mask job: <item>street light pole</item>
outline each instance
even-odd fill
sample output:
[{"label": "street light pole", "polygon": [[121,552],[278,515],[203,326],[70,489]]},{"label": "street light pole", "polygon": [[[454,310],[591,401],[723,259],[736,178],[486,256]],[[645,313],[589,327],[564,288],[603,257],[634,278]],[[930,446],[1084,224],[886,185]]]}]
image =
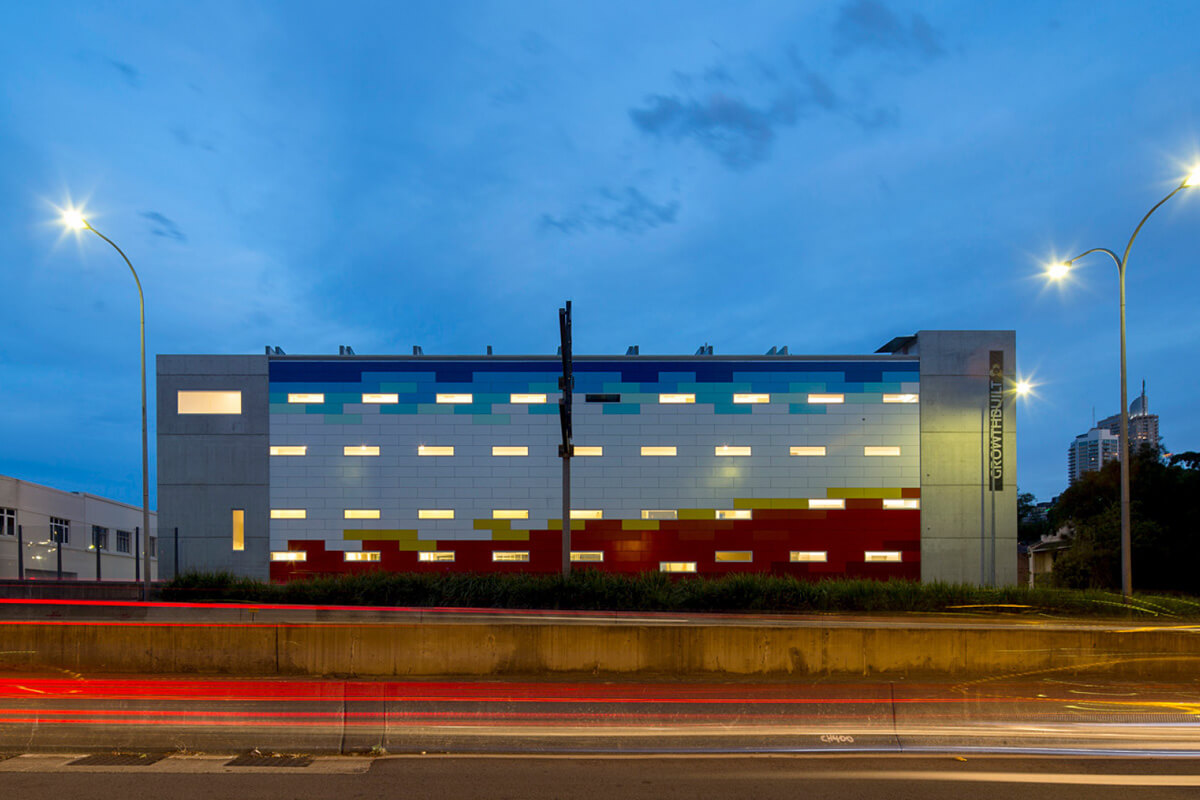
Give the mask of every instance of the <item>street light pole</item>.
[{"label": "street light pole", "polygon": [[1129,421],[1127,390],[1126,318],[1126,276],[1128,260],[1132,247],[1143,226],[1153,213],[1183,189],[1200,185],[1200,167],[1191,173],[1171,192],[1151,208],[1140,221],[1131,236],[1121,257],[1108,248],[1092,248],[1066,261],[1051,266],[1047,274],[1053,279],[1062,279],[1077,260],[1093,253],[1103,253],[1109,256],[1117,267],[1119,288],[1120,362],[1120,404],[1119,449],[1120,472],[1121,568],[1122,598],[1128,600],[1132,594],[1131,535],[1131,516]]},{"label": "street light pole", "polygon": [[143,504],[142,511],[144,535],[142,539],[144,571],[141,597],[144,602],[150,600],[151,579],[149,501],[148,421],[147,400],[145,325],[144,296],[140,279],[130,260],[117,244],[93,227],[79,212],[69,211],[63,214],[63,220],[68,226],[77,230],[89,230],[110,245],[122,258],[130,270],[137,288],[139,304],[141,375],[142,462],[142,486]]}]

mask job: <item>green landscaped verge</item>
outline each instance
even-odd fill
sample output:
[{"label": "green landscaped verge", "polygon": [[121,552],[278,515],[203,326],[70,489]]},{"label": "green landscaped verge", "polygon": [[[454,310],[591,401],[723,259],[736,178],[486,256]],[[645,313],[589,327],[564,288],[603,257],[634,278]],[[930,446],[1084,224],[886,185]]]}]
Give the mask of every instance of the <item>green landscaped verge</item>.
[{"label": "green landscaped verge", "polygon": [[958,584],[857,580],[802,581],[788,576],[741,574],[715,578],[676,578],[660,573],[623,576],[588,569],[576,572],[569,577],[521,574],[423,574],[379,572],[271,584],[221,573],[186,573],[162,585],[164,601],[238,601],[287,604],[597,610],[784,613],[825,612],[912,612],[972,614],[1014,614],[1161,619],[1200,619],[1200,598],[1136,594],[1128,604],[1117,594],[1102,591],[1012,587],[989,589]]}]

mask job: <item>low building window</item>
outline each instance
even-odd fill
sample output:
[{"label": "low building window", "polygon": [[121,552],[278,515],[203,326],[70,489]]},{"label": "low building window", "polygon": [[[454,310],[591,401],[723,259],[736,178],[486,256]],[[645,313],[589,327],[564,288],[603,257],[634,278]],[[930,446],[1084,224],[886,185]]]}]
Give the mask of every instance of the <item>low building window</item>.
[{"label": "low building window", "polygon": [[108,529],[100,526],[92,526],[92,544],[93,548],[103,550],[108,549]]},{"label": "low building window", "polygon": [[118,530],[116,534],[116,551],[123,553],[129,553],[131,548],[131,533],[127,531]]},{"label": "low building window", "polygon": [[16,510],[9,508],[0,508],[0,534],[14,536],[16,532]]},{"label": "low building window", "polygon": [[51,538],[52,541],[57,543],[66,544],[70,542],[70,523],[68,519],[50,517],[49,523]]}]

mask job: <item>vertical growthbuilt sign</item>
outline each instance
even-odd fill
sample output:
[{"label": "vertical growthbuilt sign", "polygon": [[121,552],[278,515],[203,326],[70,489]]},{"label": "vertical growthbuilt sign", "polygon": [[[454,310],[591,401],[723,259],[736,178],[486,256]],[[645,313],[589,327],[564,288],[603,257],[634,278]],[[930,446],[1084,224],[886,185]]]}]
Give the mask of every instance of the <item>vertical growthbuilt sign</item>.
[{"label": "vertical growthbuilt sign", "polygon": [[1003,351],[991,350],[989,354],[987,456],[989,487],[992,492],[1003,490],[1004,472],[1003,436],[1004,432],[1004,384]]}]

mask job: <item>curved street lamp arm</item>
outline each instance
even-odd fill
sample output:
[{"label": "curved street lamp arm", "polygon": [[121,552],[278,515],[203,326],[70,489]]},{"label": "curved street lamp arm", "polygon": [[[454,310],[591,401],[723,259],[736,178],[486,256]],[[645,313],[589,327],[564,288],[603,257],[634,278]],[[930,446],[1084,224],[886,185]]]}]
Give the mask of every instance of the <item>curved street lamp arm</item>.
[{"label": "curved street lamp arm", "polygon": [[1127,264],[1128,257],[1131,249],[1141,229],[1152,214],[1176,194],[1188,186],[1188,182],[1184,181],[1179,186],[1150,209],[1136,227],[1125,249],[1121,264]]},{"label": "curved street lamp arm", "polygon": [[110,239],[89,224],[91,223],[86,223],[87,228],[109,244],[119,253],[129,268],[136,283],[139,295],[139,302],[144,307],[144,300],[142,288],[139,277],[131,262],[118,245]]},{"label": "curved street lamp arm", "polygon": [[1107,254],[1114,262],[1120,271],[1121,267],[1121,261],[1113,251],[1106,248],[1092,248],[1063,263],[1070,264],[1092,253],[1101,252]]}]

